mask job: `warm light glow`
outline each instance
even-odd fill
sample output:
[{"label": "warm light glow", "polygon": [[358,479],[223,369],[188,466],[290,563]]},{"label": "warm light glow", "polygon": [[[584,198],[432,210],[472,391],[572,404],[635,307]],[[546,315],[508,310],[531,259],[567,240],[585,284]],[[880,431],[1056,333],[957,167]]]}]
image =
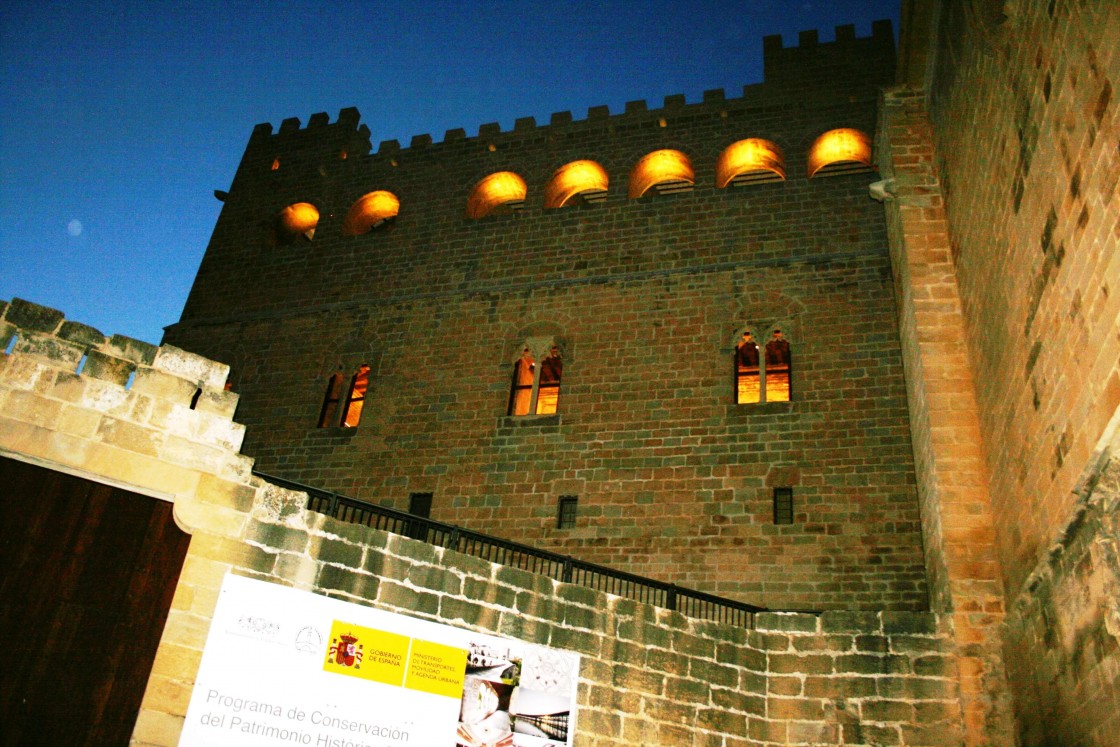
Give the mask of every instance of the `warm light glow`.
[{"label": "warm light glow", "polygon": [[541,388],[538,393],[536,414],[541,415],[556,413],[558,409],[559,391],[559,387],[551,387],[549,388]]},{"label": "warm light glow", "polygon": [[759,376],[756,372],[754,375],[739,375],[737,385],[737,404],[751,404],[760,402],[761,393]]},{"label": "warm light glow", "polygon": [[768,369],[766,373],[766,400],[769,402],[786,402],[790,401],[790,379],[788,369],[781,371],[772,371]]},{"label": "warm light glow", "polygon": [[667,149],[652,152],[643,157],[631,171],[629,185],[629,197],[633,199],[643,196],[651,187],[667,182],[685,182],[689,184],[695,184],[694,172],[687,156],[679,151]]},{"label": "warm light glow", "polygon": [[859,164],[866,167],[871,167],[872,163],[870,138],[859,130],[845,128],[831,130],[821,135],[811,147],[808,159],[808,174],[811,178],[827,166],[842,164]]},{"label": "warm light glow", "polygon": [[731,145],[723,151],[716,165],[716,188],[725,188],[735,177],[752,174],[766,175],[773,174],[785,180],[784,158],[780,148],[774,143],[759,138],[752,138],[739,141]]},{"label": "warm light glow", "polygon": [[484,178],[474,187],[468,201],[467,214],[469,218],[481,218],[491,214],[498,208],[504,205],[523,201],[527,193],[527,188],[523,179],[515,173],[509,172],[497,172]]},{"label": "warm light glow", "polygon": [[598,163],[588,160],[579,160],[568,163],[556,171],[545,189],[545,208],[561,208],[574,197],[587,192],[606,192],[609,180],[607,173]]},{"label": "warm light glow", "polygon": [[343,226],[343,232],[349,235],[360,235],[368,232],[385,221],[396,216],[399,210],[399,199],[391,192],[379,190],[366,194],[354,203],[347,214]]},{"label": "warm light glow", "polygon": [[342,427],[355,427],[359,425],[364,404],[364,398],[368,388],[370,367],[363,364],[353,378],[346,408],[342,421]]},{"label": "warm light glow", "polygon": [[290,205],[281,211],[277,219],[278,230],[288,239],[301,235],[309,240],[313,238],[319,217],[319,212],[312,204],[300,202]]}]

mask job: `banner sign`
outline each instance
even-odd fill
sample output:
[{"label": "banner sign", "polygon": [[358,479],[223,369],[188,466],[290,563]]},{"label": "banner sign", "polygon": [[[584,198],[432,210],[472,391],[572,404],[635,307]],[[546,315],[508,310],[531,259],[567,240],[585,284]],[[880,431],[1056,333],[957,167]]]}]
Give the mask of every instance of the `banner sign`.
[{"label": "banner sign", "polygon": [[312,745],[319,747],[571,747],[574,738],[579,655],[569,652],[473,632],[227,573],[221,589],[180,740],[180,746],[277,747],[281,745]]}]

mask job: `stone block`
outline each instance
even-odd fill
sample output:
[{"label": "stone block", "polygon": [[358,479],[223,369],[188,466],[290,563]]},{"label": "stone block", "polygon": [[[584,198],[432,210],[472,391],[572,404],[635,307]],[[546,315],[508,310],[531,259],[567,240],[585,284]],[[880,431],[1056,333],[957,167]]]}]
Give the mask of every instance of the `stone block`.
[{"label": "stone block", "polygon": [[551,632],[549,645],[555,647],[573,651],[590,656],[599,656],[602,645],[602,639],[600,635],[589,631],[582,631],[572,630],[556,626]]},{"label": "stone block", "polygon": [[159,348],[151,365],[154,369],[194,383],[196,387],[205,386],[219,390],[223,389],[229,372],[229,366],[169,345],[165,345]]},{"label": "stone block", "polygon": [[913,723],[915,718],[914,705],[908,702],[897,700],[886,700],[871,699],[860,702],[859,706],[861,721]]},{"label": "stone block", "polygon": [[[770,673],[781,674],[803,673],[808,674],[828,674],[834,672],[834,659],[830,656],[812,655],[800,655],[772,653],[768,655],[768,669]],[[839,671],[839,664],[837,660],[835,667]]]},{"label": "stone block", "polygon": [[881,613],[883,632],[889,635],[902,634],[936,635],[938,631],[936,616],[930,613],[908,612],[894,612],[886,611]]},{"label": "stone block", "polygon": [[62,340],[56,337],[39,333],[32,332],[21,334],[14,348],[13,352],[40,359],[47,362],[54,367],[63,369],[69,372],[75,372],[85,350],[83,346]]},{"label": "stone block", "polygon": [[708,683],[696,680],[673,677],[666,677],[664,685],[664,695],[673,702],[679,704],[707,704],[710,699],[710,687]]},{"label": "stone block", "polygon": [[53,333],[58,328],[64,317],[63,312],[18,298],[13,298],[5,311],[5,320],[26,332]]},{"label": "stone block", "polygon": [[227,419],[206,413],[198,412],[195,419],[194,435],[199,441],[233,452],[239,451],[245,435],[245,426]]},{"label": "stone block", "polygon": [[909,660],[902,656],[868,654],[841,655],[835,658],[835,671],[839,673],[868,674],[909,674]]},{"label": "stone block", "polygon": [[827,633],[881,633],[880,617],[874,612],[827,611],[820,615],[821,631]]},{"label": "stone block", "polygon": [[564,605],[563,610],[563,625],[579,629],[600,631],[605,628],[606,616],[596,610],[572,605]]},{"label": "stone block", "polygon": [[456,596],[461,595],[463,586],[463,579],[446,568],[439,566],[413,564],[408,569],[407,580],[412,586],[442,594],[446,594]]},{"label": "stone block", "polygon": [[107,354],[127,360],[142,366],[151,365],[155,359],[158,348],[154,345],[125,336],[114,334],[109,340],[106,347],[103,351]]},{"label": "stone block", "polygon": [[231,391],[203,387],[195,406],[196,411],[212,415],[216,417],[229,420],[233,418],[239,401],[239,395]]},{"label": "stone block", "polygon": [[[418,596],[409,589],[397,594],[399,590],[405,588],[389,584],[384,584],[377,578],[342,566],[326,564],[319,564],[319,573],[315,584],[319,590],[342,592],[346,595],[372,601],[382,602],[388,597],[394,601],[384,601],[384,603],[401,609],[402,604],[395,604],[405,598],[413,599]],[[408,610],[414,607],[403,607]]]},{"label": "stone block", "polygon": [[361,546],[319,535],[310,536],[308,547],[308,552],[312,557],[321,562],[351,568],[361,568],[365,549]]},{"label": "stone block", "polygon": [[178,744],[184,721],[184,717],[145,708],[139,712],[132,736],[132,742],[141,745],[156,745],[163,747]]},{"label": "stone block", "polygon": [[87,347],[96,347],[105,344],[106,338],[99,330],[81,323],[67,320],[62,322],[57,333],[59,338]]},{"label": "stone block", "polygon": [[[476,626],[488,629],[497,629],[503,612],[493,606],[477,603],[473,601],[446,596],[439,596],[431,595],[432,600],[438,600],[438,615],[440,619],[454,622],[461,621],[469,626]],[[403,609],[411,609],[409,606]]]},{"label": "stone block", "polygon": [[688,655],[714,659],[715,653],[715,642],[709,639],[691,635],[682,631],[673,631],[671,637],[671,650]]},{"label": "stone block", "polygon": [[746,732],[747,719],[745,715],[733,713],[717,708],[699,708],[696,715],[696,723],[699,728],[715,732],[734,734],[741,734]]},{"label": "stone block", "polygon": [[268,574],[272,572],[276,561],[277,553],[236,539],[210,535],[200,534],[192,538],[191,545],[193,550],[201,556],[242,569]]},{"label": "stone block", "polygon": [[[219,504],[240,511],[249,512],[255,503],[258,493],[257,489],[252,486],[223,479],[213,475],[205,474],[200,476],[198,484],[197,495],[200,500]],[[292,549],[282,547],[279,549]]]},{"label": "stone block", "polygon": [[123,359],[108,355],[97,350],[90,350],[86,355],[86,361],[81,374],[123,387],[127,384],[134,370],[134,364]]},{"label": "stone block", "polygon": [[103,417],[100,422],[97,434],[97,439],[106,444],[131,452],[151,457],[159,455],[166,439],[166,435],[157,430],[141,426],[115,418]]}]

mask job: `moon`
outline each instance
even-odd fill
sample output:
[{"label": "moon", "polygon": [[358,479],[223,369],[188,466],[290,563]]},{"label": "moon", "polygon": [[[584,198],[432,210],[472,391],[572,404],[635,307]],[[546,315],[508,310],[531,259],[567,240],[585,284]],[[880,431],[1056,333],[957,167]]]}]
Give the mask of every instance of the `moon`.
[{"label": "moon", "polygon": [[74,237],[81,235],[83,228],[81,221],[75,218],[70,221],[67,226],[68,234]]}]

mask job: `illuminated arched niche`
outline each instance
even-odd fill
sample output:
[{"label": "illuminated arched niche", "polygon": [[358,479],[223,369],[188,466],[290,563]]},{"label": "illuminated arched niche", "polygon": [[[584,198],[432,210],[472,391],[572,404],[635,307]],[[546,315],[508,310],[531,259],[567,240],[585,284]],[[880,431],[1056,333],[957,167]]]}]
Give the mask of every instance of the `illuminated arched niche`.
[{"label": "illuminated arched niche", "polygon": [[571,203],[577,198],[590,202],[597,201],[605,198],[609,180],[607,173],[598,163],[590,160],[577,160],[560,167],[553,175],[545,190],[545,208],[559,208]]},{"label": "illuminated arched niche", "polygon": [[829,130],[817,138],[810,150],[808,160],[808,174],[810,178],[817,175],[863,171],[872,168],[872,151],[870,138],[861,131],[849,128]]},{"label": "illuminated arched niche", "polygon": [[391,192],[380,190],[365,194],[355,202],[347,213],[343,226],[343,232],[348,235],[355,236],[364,234],[396,216],[399,210],[399,199]]},{"label": "illuminated arched niche", "polygon": [[313,238],[319,218],[319,212],[314,205],[304,202],[299,202],[288,206],[279,213],[276,223],[278,238],[281,243],[289,243],[301,236],[309,241]]},{"label": "illuminated arched niche", "polygon": [[629,195],[631,199],[641,197],[655,186],[661,194],[689,190],[695,182],[694,172],[687,156],[679,151],[670,149],[664,149],[650,152],[640,160],[630,172]]},{"label": "illuminated arched niche", "polygon": [[491,174],[484,178],[475,185],[468,200],[467,213],[468,217],[478,219],[502,211],[501,209],[512,210],[519,208],[524,201],[527,193],[526,183],[520,176],[512,172],[505,171]]},{"label": "illuminated arched niche", "polygon": [[716,166],[716,188],[723,188],[733,183],[737,185],[760,182],[785,180],[784,157],[781,150],[775,143],[760,138],[751,138],[738,141],[727,147],[720,156]]}]

